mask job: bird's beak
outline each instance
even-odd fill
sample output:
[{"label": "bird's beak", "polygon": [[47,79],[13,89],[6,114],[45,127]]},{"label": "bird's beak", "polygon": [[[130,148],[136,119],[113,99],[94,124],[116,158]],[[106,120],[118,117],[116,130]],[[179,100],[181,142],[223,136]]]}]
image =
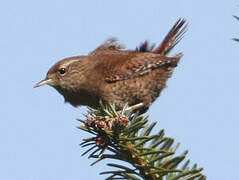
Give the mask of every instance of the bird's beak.
[{"label": "bird's beak", "polygon": [[49,86],[52,82],[52,79],[46,79],[44,80],[43,80],[36,84],[34,87],[35,88],[48,84]]}]

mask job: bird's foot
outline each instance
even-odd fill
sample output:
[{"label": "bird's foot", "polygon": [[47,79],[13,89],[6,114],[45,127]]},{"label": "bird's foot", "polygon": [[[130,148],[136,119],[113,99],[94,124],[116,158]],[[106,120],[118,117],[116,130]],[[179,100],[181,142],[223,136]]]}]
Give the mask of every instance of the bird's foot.
[{"label": "bird's foot", "polygon": [[142,108],[145,104],[141,102],[141,103],[136,104],[132,106],[126,108],[125,111],[132,111]]}]

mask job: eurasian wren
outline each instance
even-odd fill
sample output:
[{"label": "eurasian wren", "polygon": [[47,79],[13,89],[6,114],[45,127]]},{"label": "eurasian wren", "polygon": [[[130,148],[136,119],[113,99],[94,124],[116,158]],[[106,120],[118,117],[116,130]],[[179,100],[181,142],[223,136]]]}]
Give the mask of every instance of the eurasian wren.
[{"label": "eurasian wren", "polygon": [[76,107],[76,106],[85,105],[94,108],[98,108],[100,100],[109,104],[115,103],[117,109],[121,109],[126,103],[131,106],[140,103],[144,105],[139,109],[141,113],[145,112],[160,94],[162,90],[166,87],[166,83],[182,56],[181,52],[171,57],[167,57],[168,54],[181,39],[183,34],[184,34],[187,26],[184,19],[179,19],[170,30],[160,45],[155,48],[154,45],[150,46],[147,40],[134,50],[121,50],[124,48],[113,38],[109,39],[92,52],[87,56],[79,56],[66,58],[56,63],[48,72],[46,78],[34,86],[37,87],[47,84],[53,87],[64,96],[65,101]]}]

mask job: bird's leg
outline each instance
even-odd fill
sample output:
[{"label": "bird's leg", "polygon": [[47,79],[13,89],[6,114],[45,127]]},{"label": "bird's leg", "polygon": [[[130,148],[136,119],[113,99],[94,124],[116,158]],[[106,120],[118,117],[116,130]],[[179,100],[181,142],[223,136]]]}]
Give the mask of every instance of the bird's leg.
[{"label": "bird's leg", "polygon": [[136,110],[144,106],[144,103],[141,102],[141,103],[136,104],[125,109],[125,111],[131,111]]},{"label": "bird's leg", "polygon": [[[127,107],[128,108],[124,109],[124,112],[131,111],[133,111],[139,109],[145,105],[143,102]],[[122,110],[117,111],[120,115],[122,112]]]}]

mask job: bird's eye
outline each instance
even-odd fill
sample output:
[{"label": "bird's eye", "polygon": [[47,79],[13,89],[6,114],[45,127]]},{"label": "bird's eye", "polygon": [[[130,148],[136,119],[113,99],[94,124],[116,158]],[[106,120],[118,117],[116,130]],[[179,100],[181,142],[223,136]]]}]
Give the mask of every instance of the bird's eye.
[{"label": "bird's eye", "polygon": [[66,73],[66,69],[65,68],[61,68],[60,70],[59,68],[59,73],[62,75]]}]

